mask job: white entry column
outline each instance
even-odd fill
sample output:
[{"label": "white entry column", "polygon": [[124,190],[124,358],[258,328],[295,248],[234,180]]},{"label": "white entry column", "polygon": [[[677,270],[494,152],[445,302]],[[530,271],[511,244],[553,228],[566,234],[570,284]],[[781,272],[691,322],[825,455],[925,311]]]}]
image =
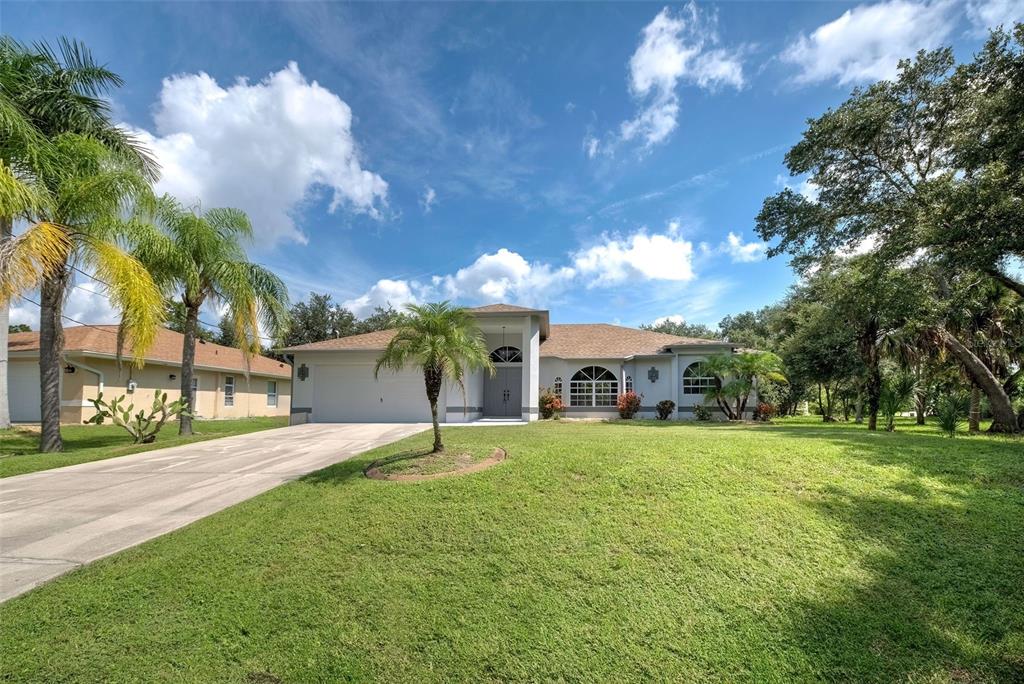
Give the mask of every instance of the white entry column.
[{"label": "white entry column", "polygon": [[538,319],[534,316],[526,316],[522,328],[522,343],[521,347],[523,358],[522,385],[522,419],[526,421],[539,420],[539,375],[540,365],[539,360],[540,328]]}]

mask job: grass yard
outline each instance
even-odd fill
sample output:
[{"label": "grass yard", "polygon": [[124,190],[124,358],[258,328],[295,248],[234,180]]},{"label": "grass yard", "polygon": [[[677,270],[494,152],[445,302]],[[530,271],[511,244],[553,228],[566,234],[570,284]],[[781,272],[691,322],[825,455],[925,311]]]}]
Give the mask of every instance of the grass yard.
[{"label": "grass yard", "polygon": [[61,453],[42,454],[38,452],[38,431],[24,428],[0,430],[0,478],[130,454],[160,448],[273,428],[285,427],[288,423],[288,416],[212,421],[197,421],[193,422],[195,434],[190,437],[178,437],[177,422],[168,422],[159,434],[156,443],[132,445],[130,436],[123,429],[113,425],[75,425],[61,426],[65,451]]},{"label": "grass yard", "polygon": [[411,484],[366,480],[361,471],[372,459],[429,446],[429,432],[308,476],[175,532],[94,564],[0,606],[0,677],[5,681],[311,682],[316,681],[799,681],[1024,681],[1024,442],[983,436],[945,439],[932,427],[870,434],[861,427],[792,421],[766,426],[557,422],[516,427],[447,429],[448,438],[467,448],[507,447],[508,460],[472,475]]}]

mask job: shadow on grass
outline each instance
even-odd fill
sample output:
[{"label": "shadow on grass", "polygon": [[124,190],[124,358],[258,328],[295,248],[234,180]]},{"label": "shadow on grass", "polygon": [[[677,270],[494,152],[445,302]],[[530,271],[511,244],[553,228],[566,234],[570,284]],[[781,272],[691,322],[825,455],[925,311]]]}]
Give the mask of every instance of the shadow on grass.
[{"label": "shadow on grass", "polygon": [[419,448],[400,452],[380,459],[371,459],[361,455],[308,474],[299,479],[299,482],[311,484],[340,484],[350,479],[365,477],[365,471],[372,466],[382,466],[426,456],[433,452],[430,448]]},{"label": "shadow on grass", "polygon": [[1024,681],[1024,538],[1020,526],[1024,494],[1018,491],[1016,504],[1007,502],[1004,493],[980,486],[963,488],[957,497],[935,492],[910,479],[894,488],[907,496],[859,496],[834,485],[813,507],[820,515],[838,521],[845,544],[863,551],[858,578],[866,572],[868,579],[840,579],[836,590],[816,593],[824,599],[808,598],[791,613],[793,637],[824,681]]}]

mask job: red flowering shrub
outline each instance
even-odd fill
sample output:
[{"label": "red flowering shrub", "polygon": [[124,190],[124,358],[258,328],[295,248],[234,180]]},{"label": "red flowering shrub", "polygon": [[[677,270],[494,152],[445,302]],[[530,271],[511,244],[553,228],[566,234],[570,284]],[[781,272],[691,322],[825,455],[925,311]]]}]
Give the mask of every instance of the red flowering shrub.
[{"label": "red flowering shrub", "polygon": [[544,389],[539,398],[539,408],[542,418],[549,419],[564,410],[565,406],[561,398],[548,389]]},{"label": "red flowering shrub", "polygon": [[624,419],[632,419],[640,409],[641,403],[641,396],[631,391],[618,396],[617,406],[620,417]]},{"label": "red flowering shrub", "polygon": [[776,415],[777,411],[776,407],[772,404],[762,402],[758,404],[755,419],[763,421],[769,421]]},{"label": "red flowering shrub", "polygon": [[656,406],[658,420],[667,420],[671,417],[676,405],[674,401],[670,400],[661,400]]}]

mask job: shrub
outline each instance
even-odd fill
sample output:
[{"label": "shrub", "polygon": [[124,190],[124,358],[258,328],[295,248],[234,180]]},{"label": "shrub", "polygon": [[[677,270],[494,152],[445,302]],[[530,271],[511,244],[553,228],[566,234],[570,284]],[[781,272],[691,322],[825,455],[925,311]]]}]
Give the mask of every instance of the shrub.
[{"label": "shrub", "polygon": [[939,400],[937,410],[937,421],[940,428],[949,438],[954,438],[962,423],[962,418],[968,409],[969,397],[963,393],[946,395]]},{"label": "shrub", "polygon": [[766,422],[771,420],[777,413],[777,409],[775,405],[766,402],[762,402],[758,404],[755,416],[755,419]]},{"label": "shrub", "polygon": [[701,421],[710,421],[712,416],[710,411],[705,405],[701,404],[694,405],[694,416],[696,420]]},{"label": "shrub", "polygon": [[154,442],[158,433],[168,419],[184,415],[191,415],[186,401],[183,397],[168,404],[166,393],[156,395],[149,413],[141,410],[134,414],[134,404],[129,404],[126,408],[122,406],[127,400],[125,394],[107,403],[101,391],[96,398],[88,400],[95,406],[96,414],[84,423],[101,425],[108,419],[128,432],[136,444]]},{"label": "shrub", "polygon": [[674,401],[670,400],[663,400],[656,403],[657,418],[660,420],[667,420],[671,417],[676,405]]},{"label": "shrub", "polygon": [[542,418],[549,419],[553,417],[556,419],[559,417],[559,413],[564,410],[565,406],[560,397],[549,389],[544,389],[539,398],[539,408]]},{"label": "shrub", "polygon": [[619,395],[617,402],[617,406],[620,417],[624,419],[632,419],[640,409],[642,397],[631,391],[623,394]]}]

